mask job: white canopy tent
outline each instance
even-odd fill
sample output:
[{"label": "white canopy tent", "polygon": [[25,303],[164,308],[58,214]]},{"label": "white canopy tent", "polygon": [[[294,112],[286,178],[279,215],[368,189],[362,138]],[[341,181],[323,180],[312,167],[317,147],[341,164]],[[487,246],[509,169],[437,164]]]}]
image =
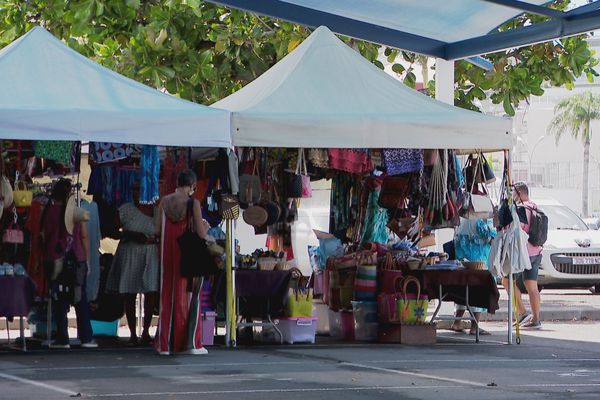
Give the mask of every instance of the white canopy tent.
[{"label": "white canopy tent", "polygon": [[203,106],[166,94],[118,74],[88,59],[68,47],[41,27],[36,27],[0,51],[0,137],[8,139],[51,140],[85,140],[140,144],[210,147],[231,147],[230,116],[228,112]]},{"label": "white canopy tent", "polygon": [[241,146],[328,148],[437,148],[460,149],[510,149],[512,142],[510,119],[493,117],[462,109],[437,101],[410,88],[382,71],[340,40],[327,27],[319,27],[299,46],[268,71],[242,89],[212,106],[232,111],[232,136],[234,145]]}]

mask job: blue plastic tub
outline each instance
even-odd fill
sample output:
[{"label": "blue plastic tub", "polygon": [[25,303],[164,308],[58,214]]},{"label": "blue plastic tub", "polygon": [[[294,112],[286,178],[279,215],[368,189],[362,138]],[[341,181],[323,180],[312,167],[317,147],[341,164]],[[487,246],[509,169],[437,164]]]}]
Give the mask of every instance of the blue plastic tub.
[{"label": "blue plastic tub", "polygon": [[91,323],[93,334],[93,336],[118,336],[119,319],[111,322],[106,322],[102,321],[92,320]]}]

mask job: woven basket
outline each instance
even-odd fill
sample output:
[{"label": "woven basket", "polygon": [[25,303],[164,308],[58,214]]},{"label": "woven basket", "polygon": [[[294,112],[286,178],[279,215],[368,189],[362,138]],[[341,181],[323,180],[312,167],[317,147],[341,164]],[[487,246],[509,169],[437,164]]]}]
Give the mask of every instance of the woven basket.
[{"label": "woven basket", "polygon": [[270,271],[274,270],[277,265],[281,262],[281,259],[272,257],[261,257],[257,259],[258,265],[258,269],[261,270],[266,271]]},{"label": "woven basket", "polygon": [[463,261],[462,263],[465,268],[471,270],[484,270],[486,267],[486,263],[483,261]]}]

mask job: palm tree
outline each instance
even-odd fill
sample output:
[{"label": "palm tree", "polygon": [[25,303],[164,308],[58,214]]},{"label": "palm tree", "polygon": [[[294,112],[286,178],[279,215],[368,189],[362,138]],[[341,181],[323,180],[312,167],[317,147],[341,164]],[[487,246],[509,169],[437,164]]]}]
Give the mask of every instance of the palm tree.
[{"label": "palm tree", "polygon": [[584,217],[588,217],[588,191],[590,146],[592,135],[590,124],[592,120],[600,120],[600,95],[592,93],[591,91],[586,91],[561,100],[554,108],[554,116],[548,128],[548,133],[554,135],[557,145],[563,133],[568,132],[575,139],[581,139],[584,146],[583,172],[582,181],[582,212]]}]

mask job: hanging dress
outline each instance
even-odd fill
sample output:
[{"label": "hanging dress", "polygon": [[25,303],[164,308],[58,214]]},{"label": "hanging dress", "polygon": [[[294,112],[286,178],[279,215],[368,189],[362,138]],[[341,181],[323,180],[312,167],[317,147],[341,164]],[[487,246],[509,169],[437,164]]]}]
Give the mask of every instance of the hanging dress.
[{"label": "hanging dress", "polygon": [[180,250],[177,240],[185,231],[188,225],[185,219],[175,222],[165,215],[163,210],[163,215],[161,249],[161,284],[159,320],[155,343],[156,350],[161,354],[191,351],[202,348],[201,313],[200,306],[199,291],[188,292],[188,280],[180,275]]}]

